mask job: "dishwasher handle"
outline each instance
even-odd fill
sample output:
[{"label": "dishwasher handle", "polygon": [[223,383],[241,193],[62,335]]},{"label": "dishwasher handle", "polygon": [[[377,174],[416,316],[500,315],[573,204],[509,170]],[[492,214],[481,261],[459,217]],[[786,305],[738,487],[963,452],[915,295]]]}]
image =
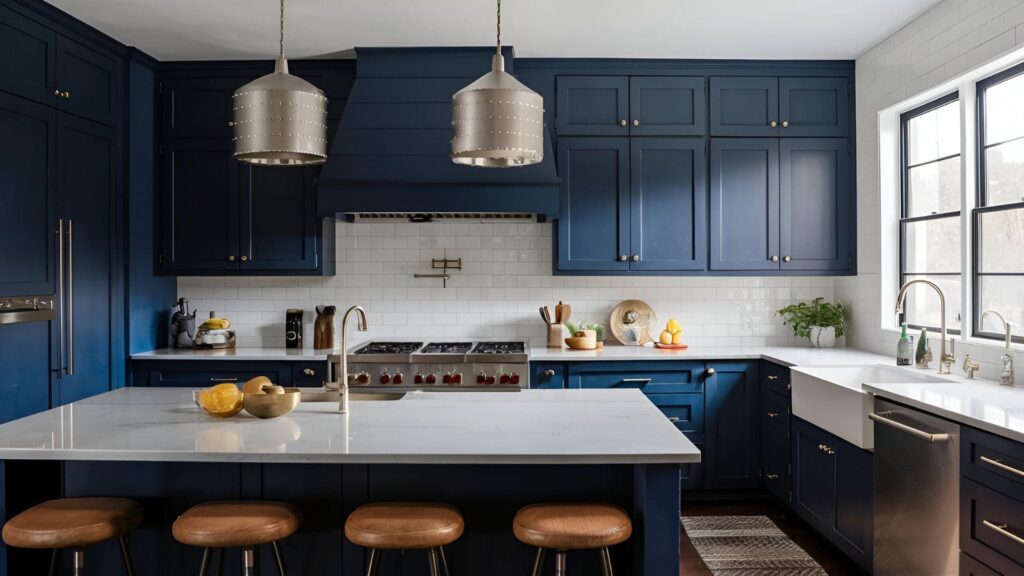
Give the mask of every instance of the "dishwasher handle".
[{"label": "dishwasher handle", "polygon": [[950,433],[929,433],[885,417],[894,413],[890,411],[878,413],[869,413],[868,416],[871,420],[895,429],[931,443],[943,443],[949,441],[950,437]]}]

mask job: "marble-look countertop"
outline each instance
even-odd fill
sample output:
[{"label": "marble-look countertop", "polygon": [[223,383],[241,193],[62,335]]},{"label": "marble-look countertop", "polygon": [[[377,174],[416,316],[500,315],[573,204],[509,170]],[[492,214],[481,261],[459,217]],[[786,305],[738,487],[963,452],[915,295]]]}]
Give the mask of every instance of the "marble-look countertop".
[{"label": "marble-look countertop", "polygon": [[326,361],[330,355],[340,351],[335,349],[316,350],[308,348],[296,349],[263,347],[245,348],[205,349],[173,348],[166,348],[133,354],[129,357],[134,360],[224,360],[257,361]]},{"label": "marble-look countertop", "polygon": [[700,451],[638,390],[525,390],[513,393],[477,392],[444,393],[412,392],[398,401],[353,401],[349,415],[337,414],[337,403],[302,402],[292,414],[263,421],[242,413],[226,420],[203,415],[192,401],[191,390],[170,388],[124,388],[0,425],[0,460],[76,460],[292,463],[535,464],[627,464],[700,462]]},{"label": "marble-look countertop", "polygon": [[942,375],[951,382],[941,383],[864,384],[864,389],[878,396],[957,422],[1020,442],[1024,442],[1024,388],[1004,386],[990,380],[968,380],[959,376]]},{"label": "marble-look countertop", "polygon": [[872,364],[895,364],[895,358],[849,348],[820,349],[804,347],[691,347],[685,350],[674,350],[635,346],[607,345],[601,350],[587,351],[533,347],[530,351],[530,360],[546,362],[599,361],[703,360],[762,359],[789,366]]}]

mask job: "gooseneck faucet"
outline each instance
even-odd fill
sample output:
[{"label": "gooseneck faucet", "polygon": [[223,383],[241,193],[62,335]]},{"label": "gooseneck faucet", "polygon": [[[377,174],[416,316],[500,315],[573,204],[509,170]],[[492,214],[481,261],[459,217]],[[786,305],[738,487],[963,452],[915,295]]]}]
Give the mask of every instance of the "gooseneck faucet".
[{"label": "gooseneck faucet", "polygon": [[909,287],[918,284],[924,284],[934,289],[937,293],[939,297],[940,311],[940,326],[941,336],[940,345],[939,366],[938,370],[939,374],[950,374],[950,368],[955,362],[953,350],[954,345],[952,341],[950,342],[951,350],[949,354],[946,353],[946,347],[947,331],[945,298],[944,294],[938,285],[930,281],[922,279],[916,279],[906,282],[900,289],[896,300],[895,313],[898,315],[904,312],[904,303]]},{"label": "gooseneck faucet", "polygon": [[338,376],[340,383],[340,393],[339,412],[343,414],[347,414],[349,410],[349,393],[348,354],[347,338],[348,332],[348,322],[351,315],[356,312],[357,320],[356,329],[360,331],[367,331],[367,323],[365,311],[361,306],[353,306],[347,310],[342,319],[341,332],[341,347],[340,376]]},{"label": "gooseneck faucet", "polygon": [[1012,334],[1013,324],[1007,321],[1003,315],[993,310],[986,310],[981,317],[981,324],[983,324],[987,316],[991,314],[996,317],[1002,322],[1005,335],[1005,347],[1004,352],[1001,356],[1002,368],[1000,376],[1000,385],[1013,386],[1015,377],[1014,374],[1014,359],[1010,352],[1012,340]]}]

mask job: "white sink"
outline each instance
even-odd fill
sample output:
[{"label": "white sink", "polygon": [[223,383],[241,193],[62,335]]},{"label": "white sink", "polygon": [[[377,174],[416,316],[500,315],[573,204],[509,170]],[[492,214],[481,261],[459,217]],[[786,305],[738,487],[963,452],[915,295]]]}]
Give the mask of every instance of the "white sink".
[{"label": "white sink", "polygon": [[873,450],[873,426],[868,417],[873,405],[873,397],[862,389],[864,384],[930,382],[937,383],[950,383],[954,381],[939,377],[933,373],[915,369],[881,365],[861,365],[853,366],[793,367],[791,373],[793,414],[861,448]]}]

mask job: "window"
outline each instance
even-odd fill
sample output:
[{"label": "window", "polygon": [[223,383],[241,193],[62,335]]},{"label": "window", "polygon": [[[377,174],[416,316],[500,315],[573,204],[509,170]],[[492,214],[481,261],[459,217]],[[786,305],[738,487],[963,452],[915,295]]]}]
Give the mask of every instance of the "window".
[{"label": "window", "polygon": [[[900,284],[916,279],[927,279],[938,285],[945,293],[947,326],[950,333],[959,333],[961,326],[962,265],[961,260],[961,151],[960,106],[957,92],[901,115],[902,160],[900,238]],[[924,285],[911,287],[905,303],[903,321],[913,328],[925,327],[937,331],[941,323],[935,293]]]},{"label": "window", "polygon": [[974,232],[974,273],[973,284],[974,306],[974,336],[1003,340],[1002,324],[991,316],[983,326],[980,318],[984,311],[991,309],[1002,313],[1014,326],[1014,341],[1024,342],[1024,64],[978,82],[978,206],[973,212]]}]

